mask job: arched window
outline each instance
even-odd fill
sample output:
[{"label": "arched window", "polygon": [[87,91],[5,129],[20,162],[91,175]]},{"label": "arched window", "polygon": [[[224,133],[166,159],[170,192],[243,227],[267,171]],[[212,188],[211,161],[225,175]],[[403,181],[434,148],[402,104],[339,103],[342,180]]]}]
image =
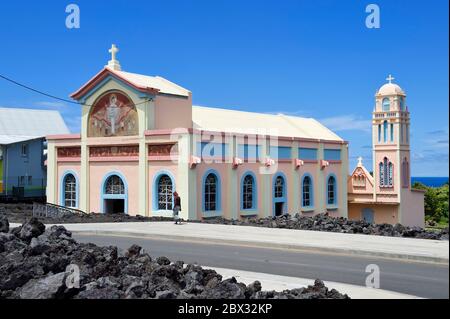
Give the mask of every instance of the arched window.
[{"label": "arched window", "polygon": [[280,198],[284,197],[284,183],[285,185],[284,178],[281,176],[277,176],[275,181],[274,190],[274,194],[275,198]]},{"label": "arched window", "polygon": [[394,124],[391,123],[390,126],[390,141],[393,142],[394,142]]},{"label": "arched window", "polygon": [[405,131],[406,139],[406,143],[409,143],[409,125],[407,124],[405,124],[405,128],[406,132]]},{"label": "arched window", "polygon": [[401,111],[406,111],[406,105],[404,97],[400,97],[400,107]]},{"label": "arched window", "polygon": [[382,110],[383,112],[387,112],[390,111],[390,103],[389,98],[384,98],[382,102]]},{"label": "arched window", "polygon": [[302,206],[305,207],[309,207],[313,206],[313,195],[312,180],[310,176],[304,176],[302,183]]},{"label": "arched window", "polygon": [[379,163],[380,184],[381,187],[392,187],[393,185],[393,166],[392,162],[389,161],[387,157],[383,158],[383,162]]},{"label": "arched window", "polygon": [[384,179],[383,183],[385,186],[389,186],[389,182],[388,167],[388,162],[389,162],[387,158],[385,157],[383,161],[383,171]]},{"label": "arched window", "polygon": [[330,205],[335,205],[336,203],[336,180],[334,176],[330,176],[328,179],[327,184],[327,204]]},{"label": "arched window", "polygon": [[204,211],[214,211],[218,209],[218,180],[217,176],[213,173],[209,173],[205,179],[204,186]]},{"label": "arched window", "polygon": [[379,124],[378,127],[378,142],[381,142],[381,124]]},{"label": "arched window", "polygon": [[403,143],[404,141],[404,126],[402,122],[400,125],[399,131],[400,129],[400,142]]},{"label": "arched window", "polygon": [[255,196],[256,190],[255,179],[251,174],[247,174],[244,178],[242,184],[242,209],[246,210],[247,209],[255,209],[256,207],[256,200]]},{"label": "arched window", "polygon": [[159,177],[157,181],[158,197],[158,210],[170,210],[172,209],[173,201],[173,186],[171,178],[168,175],[164,174]]},{"label": "arched window", "polygon": [[407,158],[404,158],[402,165],[402,174],[403,178],[402,179],[403,183],[403,187],[407,188],[408,187],[409,187],[410,180],[409,173],[409,164]]},{"label": "arched window", "polygon": [[391,186],[393,185],[393,164],[390,162],[389,161],[388,168],[388,185]]},{"label": "arched window", "polygon": [[125,188],[124,184],[122,180],[119,176],[115,175],[110,175],[112,176],[109,176],[105,184],[104,194],[112,194],[114,195],[119,194],[125,194]]},{"label": "arched window", "polygon": [[384,165],[381,161],[379,164],[379,182],[381,187],[384,187]]},{"label": "arched window", "polygon": [[69,173],[64,177],[63,182],[64,191],[63,196],[63,205],[67,207],[73,208],[77,207],[77,188],[76,179],[74,175],[70,173]]},{"label": "arched window", "polygon": [[385,143],[387,142],[388,134],[388,123],[389,122],[385,121],[383,123],[383,129],[384,139],[383,139]]}]

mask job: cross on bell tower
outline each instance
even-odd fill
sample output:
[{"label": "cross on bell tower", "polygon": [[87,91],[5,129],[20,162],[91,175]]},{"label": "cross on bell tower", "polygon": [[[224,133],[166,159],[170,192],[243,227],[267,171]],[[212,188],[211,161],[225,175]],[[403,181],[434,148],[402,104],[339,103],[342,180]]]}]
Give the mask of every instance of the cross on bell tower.
[{"label": "cross on bell tower", "polygon": [[395,79],[390,73],[389,76],[385,79],[391,84],[394,79]]},{"label": "cross on bell tower", "polygon": [[111,54],[111,60],[109,60],[107,66],[105,67],[108,67],[114,70],[119,71],[121,70],[121,67],[119,62],[116,58],[116,55],[119,50],[115,44],[112,44],[111,48],[107,51]]}]

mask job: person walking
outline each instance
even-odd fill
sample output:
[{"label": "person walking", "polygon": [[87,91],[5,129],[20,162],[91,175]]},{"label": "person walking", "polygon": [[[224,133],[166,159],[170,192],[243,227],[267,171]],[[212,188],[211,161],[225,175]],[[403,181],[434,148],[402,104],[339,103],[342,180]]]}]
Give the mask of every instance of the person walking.
[{"label": "person walking", "polygon": [[181,211],[181,199],[177,192],[176,191],[173,193],[174,199],[173,215],[174,221],[175,219],[175,224],[182,223],[180,222],[179,221],[179,211]]}]

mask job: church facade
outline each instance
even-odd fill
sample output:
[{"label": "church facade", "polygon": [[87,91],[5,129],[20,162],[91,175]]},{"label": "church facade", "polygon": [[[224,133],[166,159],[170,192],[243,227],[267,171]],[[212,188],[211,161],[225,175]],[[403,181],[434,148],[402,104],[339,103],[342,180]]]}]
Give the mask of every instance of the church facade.
[{"label": "church facade", "polygon": [[[373,189],[356,188],[348,174],[348,143],[314,119],[192,106],[192,92],[163,78],[123,72],[116,58],[117,49],[114,45],[110,51],[112,58],[104,68],[79,89],[70,96],[82,105],[81,134],[48,136],[47,183],[47,202],[94,212],[154,216],[172,216],[173,192],[177,192],[181,198],[181,218],[193,220],[220,216],[236,219],[248,216],[264,217],[298,212],[309,215],[326,212],[336,217],[369,218],[367,209],[372,209],[374,222],[379,221],[378,207],[403,207],[382,201]],[[400,150],[394,145],[375,145],[374,156],[384,153],[396,167],[406,157],[409,164],[409,148]],[[413,194],[409,188],[397,186],[400,179],[396,177],[392,192],[398,194],[397,201],[408,197],[406,190]],[[394,215],[398,218],[411,214],[398,212]],[[367,176],[368,185],[372,181],[375,189],[377,184]],[[383,194],[389,190],[383,186]]]}]

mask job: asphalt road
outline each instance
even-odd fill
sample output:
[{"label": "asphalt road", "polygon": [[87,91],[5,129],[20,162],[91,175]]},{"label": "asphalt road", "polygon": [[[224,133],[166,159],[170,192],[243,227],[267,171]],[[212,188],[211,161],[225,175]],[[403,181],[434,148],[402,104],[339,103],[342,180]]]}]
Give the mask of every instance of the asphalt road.
[{"label": "asphalt road", "polygon": [[166,256],[172,261],[181,260],[187,263],[196,263],[207,266],[234,269],[312,279],[318,278],[324,280],[364,286],[367,274],[366,265],[375,264],[380,268],[380,288],[427,298],[449,298],[449,270],[448,265],[431,264],[380,258],[357,257],[353,255],[344,255],[325,253],[314,253],[295,250],[290,250],[214,244],[180,241],[129,237],[90,235],[89,236],[74,234],[75,239],[81,242],[91,242],[101,246],[115,245],[125,250],[133,244],[137,244],[153,257]]}]

